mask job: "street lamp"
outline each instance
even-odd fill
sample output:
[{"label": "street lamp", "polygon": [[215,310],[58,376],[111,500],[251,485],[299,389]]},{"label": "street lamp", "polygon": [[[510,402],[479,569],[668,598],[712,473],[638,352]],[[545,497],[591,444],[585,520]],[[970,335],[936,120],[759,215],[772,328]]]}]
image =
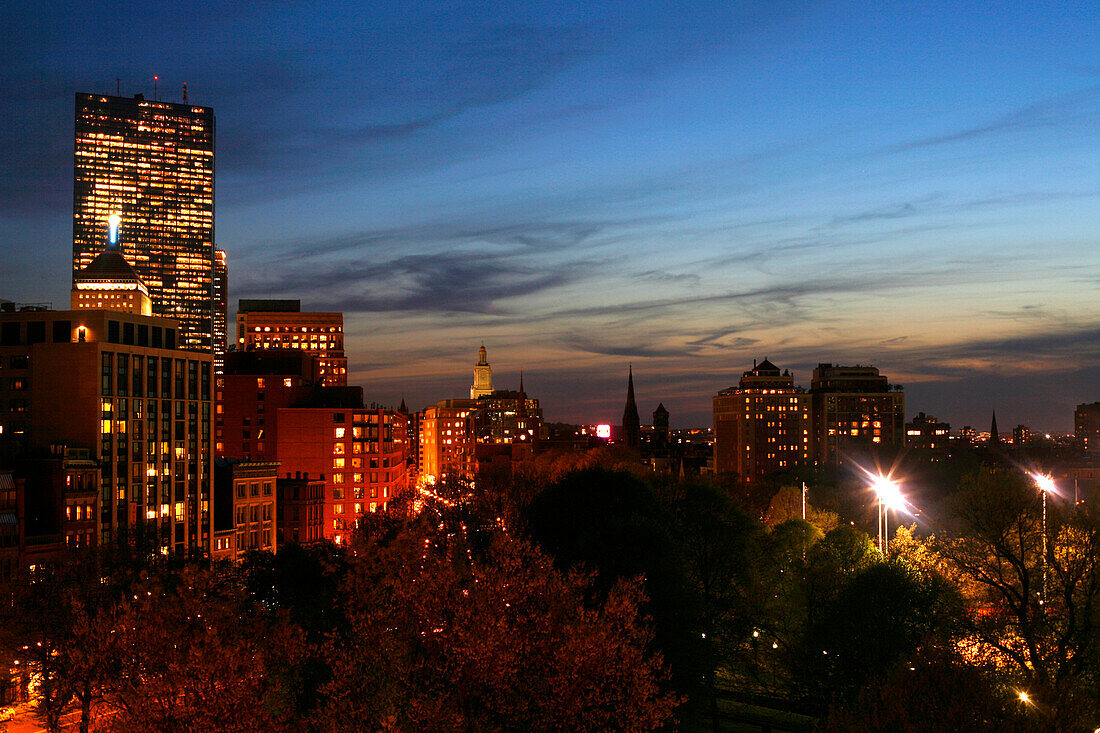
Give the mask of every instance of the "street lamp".
[{"label": "street lamp", "polygon": [[879,550],[885,556],[888,552],[888,509],[901,510],[906,504],[901,494],[899,483],[879,474],[874,480],[871,487],[878,497],[879,505],[878,529],[879,533]]},{"label": "street lamp", "polygon": [[1047,515],[1047,494],[1056,492],[1056,484],[1051,476],[1035,473],[1030,475],[1040,491],[1042,499],[1042,573],[1041,580],[1042,600],[1045,605],[1047,601],[1047,564],[1048,542]]}]

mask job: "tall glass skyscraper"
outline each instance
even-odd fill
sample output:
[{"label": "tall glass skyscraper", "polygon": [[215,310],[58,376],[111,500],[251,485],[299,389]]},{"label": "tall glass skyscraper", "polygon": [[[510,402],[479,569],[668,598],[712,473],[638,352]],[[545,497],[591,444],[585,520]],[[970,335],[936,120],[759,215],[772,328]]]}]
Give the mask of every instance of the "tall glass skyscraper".
[{"label": "tall glass skyscraper", "polygon": [[73,259],[74,276],[83,269],[105,248],[108,215],[120,216],[119,234],[128,258],[149,289],[153,314],[179,320],[181,348],[225,353],[225,325],[224,298],[219,301],[214,236],[214,158],[215,120],[212,108],[147,100],[140,94],[131,98],[77,93],[75,112]]}]

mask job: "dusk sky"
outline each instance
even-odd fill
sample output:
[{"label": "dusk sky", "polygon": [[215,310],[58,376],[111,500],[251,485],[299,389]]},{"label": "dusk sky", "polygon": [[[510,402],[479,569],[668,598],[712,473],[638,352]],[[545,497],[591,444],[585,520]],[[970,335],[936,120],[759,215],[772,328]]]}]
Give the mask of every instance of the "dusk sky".
[{"label": "dusk sky", "polygon": [[922,410],[954,424],[985,428],[995,407],[1000,425],[1071,431],[1073,405],[1100,400],[1100,14],[1099,3],[782,2],[669,3],[636,1],[613,3],[6,3],[0,98],[0,298],[67,305],[71,262],[73,110],[76,92],[144,94],[178,102],[185,81],[192,101],[216,113],[216,242],[229,256],[231,322],[238,297],[299,297],[307,309],[344,311],[351,383],[364,385],[367,399],[419,408],[443,398],[467,396],[478,345],[487,345],[496,387],[517,387],[519,369],[550,420],[619,422],[629,363],[633,363],[642,422],[662,400],[677,426],[710,426],[710,397],[766,356],[808,388],[815,363],[873,364],[907,390],[907,418]]}]

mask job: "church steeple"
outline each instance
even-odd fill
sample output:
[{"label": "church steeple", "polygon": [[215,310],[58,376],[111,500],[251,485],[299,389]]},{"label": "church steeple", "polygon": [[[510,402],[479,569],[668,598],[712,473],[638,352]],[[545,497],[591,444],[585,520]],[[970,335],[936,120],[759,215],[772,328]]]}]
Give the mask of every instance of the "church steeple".
[{"label": "church steeple", "polygon": [[1000,446],[1000,438],[997,424],[996,413],[993,409],[989,443],[992,446]]},{"label": "church steeple", "polygon": [[622,422],[624,440],[629,447],[637,448],[640,444],[640,419],[635,400],[634,387],[632,372],[632,365],[628,365],[628,387]]}]

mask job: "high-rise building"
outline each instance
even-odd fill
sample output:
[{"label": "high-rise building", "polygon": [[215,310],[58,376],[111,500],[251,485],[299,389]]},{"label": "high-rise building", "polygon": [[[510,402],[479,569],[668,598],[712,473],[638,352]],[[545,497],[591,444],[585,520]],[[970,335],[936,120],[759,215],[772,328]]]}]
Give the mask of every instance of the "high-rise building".
[{"label": "high-rise building", "polygon": [[842,459],[875,450],[880,447],[901,447],[904,443],[904,394],[899,387],[893,389],[886,378],[874,366],[836,366],[822,362],[814,369],[810,392],[813,398],[814,438],[817,462],[824,464],[831,463],[838,465]]},{"label": "high-rise building", "polygon": [[417,421],[419,428],[418,435],[419,475],[432,482],[450,479],[472,479],[476,473],[476,441],[473,416],[475,400],[444,400],[425,409]]},{"label": "high-rise building", "polygon": [[470,391],[470,399],[475,399],[493,393],[492,378],[492,370],[490,365],[487,361],[487,352],[483,343],[478,352],[479,358],[474,368],[474,381]]},{"label": "high-rise building", "polygon": [[176,321],[121,311],[101,310],[54,311],[37,308],[0,314],[0,357],[6,377],[0,381],[0,440],[20,450],[42,450],[58,444],[88,451],[101,470],[97,536],[108,542],[132,529],[139,526],[163,551],[206,552],[210,550],[212,473],[212,355],[179,348]]},{"label": "high-rise building", "polygon": [[215,254],[213,346],[215,370],[219,374],[223,372],[225,355],[227,350],[227,339],[228,268],[225,251],[216,248]]},{"label": "high-rise building", "polygon": [[735,474],[739,480],[749,485],[757,485],[770,474],[812,464],[813,459],[811,409],[811,398],[802,387],[795,386],[793,377],[788,370],[782,372],[767,358],[744,373],[738,385],[722,391],[713,397],[714,443],[715,472]]},{"label": "high-rise building", "polygon": [[302,312],[299,300],[241,299],[238,304],[237,323],[237,349],[245,351],[268,349],[292,349],[309,354],[312,358],[313,368],[311,378],[323,386],[338,387],[347,386],[347,360],[344,350],[343,314],[338,312]]},{"label": "high-rise building", "polygon": [[1074,415],[1075,436],[1085,450],[1091,453],[1100,452],[1100,402],[1077,404]]},{"label": "high-rise building", "polygon": [[211,352],[215,350],[214,157],[215,119],[211,108],[147,100],[141,95],[128,98],[81,93],[76,96],[74,161],[73,276],[86,269],[105,247],[103,234],[109,215],[117,215],[131,263],[149,290],[153,315],[169,317],[178,321],[181,349]]}]

